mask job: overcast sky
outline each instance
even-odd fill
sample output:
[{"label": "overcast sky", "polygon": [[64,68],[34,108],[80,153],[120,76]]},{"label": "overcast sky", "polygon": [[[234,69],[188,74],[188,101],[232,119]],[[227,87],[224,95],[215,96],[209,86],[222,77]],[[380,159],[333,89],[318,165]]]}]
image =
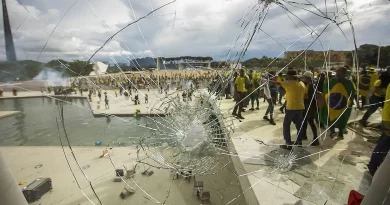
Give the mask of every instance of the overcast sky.
[{"label": "overcast sky", "polygon": [[[132,58],[164,56],[171,57],[188,55],[193,56],[211,56],[217,60],[225,59],[227,52],[233,47],[230,59],[236,58],[257,20],[256,8],[260,10],[265,6],[258,4],[258,0],[176,0],[176,2],[165,7],[136,24],[129,26],[108,43],[93,59],[112,63],[111,57],[120,63]],[[45,62],[57,58],[69,60],[75,59],[86,60],[114,33],[128,24],[155,9],[169,2],[169,0],[21,0],[7,0],[8,11],[10,18],[18,60],[27,59]],[[332,19],[337,11],[334,1],[328,1],[325,8],[325,0],[309,0],[316,8],[299,4],[297,8],[287,5],[288,11],[273,3],[268,6],[269,10],[259,32],[254,37],[249,47],[244,59],[263,56],[276,57],[286,49],[291,50],[299,50],[306,49],[317,35],[309,35],[309,30],[297,17],[313,29],[317,27],[317,32],[321,33],[330,20],[317,16],[309,11],[322,15],[328,11],[328,16]],[[390,22],[388,18],[390,10],[390,2],[386,0],[350,0],[348,6],[348,12],[354,26],[358,45],[369,43],[375,44],[390,45]],[[340,24],[341,29],[337,27],[335,23],[330,23],[318,40],[309,48],[316,50],[332,49],[337,50],[351,50],[353,46],[353,37],[349,23]],[[1,27],[0,60],[5,60],[3,25]],[[336,22],[340,23],[348,18],[342,10],[337,16]],[[338,0],[338,10],[346,9],[344,0]],[[46,43],[47,44],[42,54],[38,59],[39,54]],[[246,31],[240,25],[248,23]],[[294,1],[307,3],[306,0],[296,0]]]}]

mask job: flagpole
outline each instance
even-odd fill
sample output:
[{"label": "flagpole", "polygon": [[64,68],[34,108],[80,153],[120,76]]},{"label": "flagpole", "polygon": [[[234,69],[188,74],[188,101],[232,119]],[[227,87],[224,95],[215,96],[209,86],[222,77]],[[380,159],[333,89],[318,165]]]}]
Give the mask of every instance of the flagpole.
[{"label": "flagpole", "polygon": [[381,47],[379,44],[378,48],[378,52],[377,63],[377,69],[379,69],[380,53],[380,49]]}]

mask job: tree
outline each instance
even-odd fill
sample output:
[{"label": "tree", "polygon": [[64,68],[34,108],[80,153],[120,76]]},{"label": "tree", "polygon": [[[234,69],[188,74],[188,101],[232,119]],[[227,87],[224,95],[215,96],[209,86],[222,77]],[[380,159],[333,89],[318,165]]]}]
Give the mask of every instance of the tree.
[{"label": "tree", "polygon": [[87,62],[78,60],[74,60],[73,62],[69,62],[69,69],[67,69],[66,73],[70,76],[76,76],[81,75],[85,76],[90,74],[93,70],[93,64],[89,63],[87,65]]},{"label": "tree", "polygon": [[[357,50],[357,55],[360,67],[371,66],[375,66],[377,65],[378,53],[378,45],[365,44],[360,46]],[[381,46],[380,50],[380,54],[379,67],[383,68],[390,65],[390,46]],[[349,65],[353,65],[353,58],[352,53],[351,53],[347,55],[347,62],[345,62]],[[354,52],[355,54],[355,51],[351,51]]]},{"label": "tree", "polygon": [[53,68],[62,67],[62,64],[67,65],[68,63],[67,61],[60,59],[56,60],[52,60],[45,64],[47,67]]}]

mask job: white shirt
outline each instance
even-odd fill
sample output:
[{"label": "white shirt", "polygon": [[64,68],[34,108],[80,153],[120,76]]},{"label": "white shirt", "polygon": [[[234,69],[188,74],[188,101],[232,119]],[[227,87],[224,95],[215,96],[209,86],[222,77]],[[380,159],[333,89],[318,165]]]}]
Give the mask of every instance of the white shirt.
[{"label": "white shirt", "polygon": [[269,77],[267,76],[265,77],[263,77],[261,81],[261,85],[264,92],[264,96],[265,95],[267,99],[271,99],[271,96],[269,86]]}]

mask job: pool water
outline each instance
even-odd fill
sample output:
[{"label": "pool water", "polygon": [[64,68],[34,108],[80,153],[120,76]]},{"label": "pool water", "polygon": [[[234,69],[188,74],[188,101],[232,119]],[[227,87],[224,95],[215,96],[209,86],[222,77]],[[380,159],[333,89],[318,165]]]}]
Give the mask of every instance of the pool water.
[{"label": "pool water", "polygon": [[[56,146],[61,145],[56,120],[60,123],[59,112],[59,101],[45,97],[37,97],[39,98],[0,99],[0,111],[20,111],[23,113],[16,115],[0,119],[0,146]],[[101,117],[95,118],[89,109],[89,104],[86,99],[67,99],[71,104],[64,103],[64,115],[66,131],[68,135],[71,145],[88,146],[94,146],[96,141],[101,141],[103,146],[109,144],[117,146],[127,146],[133,144],[134,141],[142,135],[146,135],[150,133],[149,129],[139,127],[138,124],[144,124],[151,119],[127,117],[122,118],[112,117],[111,118]],[[61,124],[59,125],[62,142],[67,145],[67,144]]]}]

